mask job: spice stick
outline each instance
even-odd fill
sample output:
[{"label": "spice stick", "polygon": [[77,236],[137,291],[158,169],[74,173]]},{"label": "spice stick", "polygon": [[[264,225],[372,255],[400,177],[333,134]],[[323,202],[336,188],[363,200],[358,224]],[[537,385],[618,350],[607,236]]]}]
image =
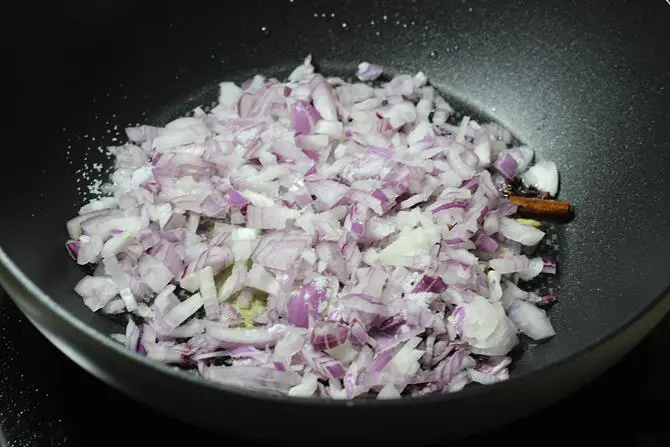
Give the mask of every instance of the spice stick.
[{"label": "spice stick", "polygon": [[510,203],[517,205],[519,213],[526,214],[550,216],[563,217],[570,216],[573,212],[573,206],[568,202],[557,200],[549,200],[539,199],[517,196],[510,196],[508,199]]}]

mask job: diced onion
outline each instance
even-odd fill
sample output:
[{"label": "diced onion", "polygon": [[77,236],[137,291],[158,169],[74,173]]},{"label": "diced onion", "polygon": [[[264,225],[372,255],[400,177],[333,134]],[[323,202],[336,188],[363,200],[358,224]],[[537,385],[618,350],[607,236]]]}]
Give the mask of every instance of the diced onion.
[{"label": "diced onion", "polygon": [[506,379],[518,331],[537,341],[555,335],[546,312],[535,305],[548,301],[518,283],[556,272],[555,258],[532,254],[546,233],[514,219],[515,208],[499,192],[519,177],[527,186],[554,196],[559,188],[556,164],[543,160],[533,165],[533,149],[515,144],[510,133],[496,124],[479,123],[467,115],[457,121],[450,105],[429,84],[425,73],[399,74],[381,83],[382,67],[362,61],[355,84],[317,74],[309,55],[284,82],[258,75],[240,85],[230,82],[219,83],[218,105],[208,112],[200,108],[161,127],[142,125],[125,129],[130,142],[110,149],[116,160],[106,196],[93,198],[67,223],[69,255],[80,265],[97,265],[95,272],[79,281],[74,289],[92,311],[108,314],[131,313],[125,332],[114,338],[149,359],[196,369],[204,379],[287,396],[350,399],[366,395],[392,399],[430,392],[455,392],[472,382],[490,384]]}]

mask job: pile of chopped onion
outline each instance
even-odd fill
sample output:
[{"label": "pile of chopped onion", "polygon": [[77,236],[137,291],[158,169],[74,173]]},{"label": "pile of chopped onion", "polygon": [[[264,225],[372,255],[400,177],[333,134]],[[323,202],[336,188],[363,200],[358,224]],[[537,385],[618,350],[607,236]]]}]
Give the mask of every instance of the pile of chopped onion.
[{"label": "pile of chopped onion", "polygon": [[152,360],[193,369],[205,379],[274,393],[347,399],[363,396],[388,398],[457,391],[472,382],[489,384],[508,379],[509,352],[519,343],[519,332],[537,341],[553,337],[554,331],[541,304],[546,298],[519,287],[520,282],[556,272],[554,261],[532,253],[546,233],[513,217],[516,210],[499,192],[516,178],[551,195],[557,192],[558,176],[555,164],[546,160],[532,166],[533,149],[515,143],[509,132],[498,125],[479,123],[467,117],[455,121],[452,109],[419,72],[380,82],[381,67],[365,62],[359,65],[356,83],[317,74],[309,57],[283,82],[258,75],[239,86],[231,82],[221,83],[218,105],[208,112],[200,108],[159,128],[147,125],[125,129],[130,142],[110,149],[116,160],[106,196],[89,202],[66,224],[71,238],[66,247],[76,262],[96,268],[74,288],[93,312],[128,315],[126,332],[113,338]]}]

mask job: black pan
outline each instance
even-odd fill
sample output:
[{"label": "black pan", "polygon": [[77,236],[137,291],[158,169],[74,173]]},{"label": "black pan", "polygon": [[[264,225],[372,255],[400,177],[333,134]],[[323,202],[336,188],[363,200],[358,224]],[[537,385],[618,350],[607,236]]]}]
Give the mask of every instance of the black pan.
[{"label": "black pan", "polygon": [[[4,131],[21,138],[3,145],[5,169],[0,179],[4,207],[0,241],[0,281],[28,317],[63,352],[96,376],[142,401],[199,426],[268,441],[308,444],[325,436],[334,441],[359,440],[408,444],[449,439],[510,421],[546,406],[594,378],[624,355],[658,322],[670,306],[670,170],[670,6],[664,0],[634,1],[497,0],[493,1],[267,1],[158,4],[151,2],[67,2],[26,15],[24,30],[12,39],[18,81],[4,88],[17,96],[17,125]],[[115,143],[116,127],[142,122],[161,124],[215,97],[217,81],[242,80],[256,72],[283,75],[312,52],[325,73],[348,74],[360,60],[375,61],[396,71],[424,70],[455,106],[467,112],[503,123],[544,158],[555,159],[562,173],[562,197],[575,203],[578,218],[560,229],[560,302],[550,313],[558,335],[546,344],[527,347],[514,367],[509,382],[405,401],[294,401],[211,384],[140,358],[107,339],[107,333],[121,331],[112,321],[87,310],[71,289],[82,273],[64,251],[65,221],[76,213],[84,198],[77,188],[88,182],[79,169],[107,159],[95,148]]]}]

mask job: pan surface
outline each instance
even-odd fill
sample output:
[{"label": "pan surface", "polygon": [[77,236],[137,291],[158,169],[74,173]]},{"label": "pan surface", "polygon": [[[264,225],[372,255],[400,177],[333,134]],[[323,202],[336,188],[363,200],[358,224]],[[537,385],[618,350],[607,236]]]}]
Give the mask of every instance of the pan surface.
[{"label": "pan surface", "polygon": [[[156,407],[205,427],[266,440],[303,443],[332,425],[351,427],[332,437],[345,440],[353,429],[379,441],[410,442],[445,439],[500,424],[549,404],[589,380],[622,356],[659,320],[670,305],[666,299],[670,282],[670,175],[670,91],[669,6],[664,0],[636,2],[494,1],[322,2],[292,1],[268,2],[248,0],[242,3],[217,3],[157,7],[153,2],[112,2],[89,7],[72,2],[31,16],[46,37],[36,45],[26,40],[18,41],[18,139],[12,152],[19,161],[0,177],[7,212],[0,234],[0,280],[35,325],[70,357],[103,380]],[[559,303],[550,313],[558,335],[547,344],[527,346],[507,383],[404,402],[296,402],[208,384],[125,351],[104,336],[123,330],[107,318],[91,313],[71,289],[83,272],[68,258],[63,247],[66,221],[77,212],[89,189],[105,176],[92,165],[110,163],[100,147],[122,143],[124,126],[136,123],[161,124],[215,98],[217,81],[245,79],[254,74],[284,74],[311,52],[325,73],[348,74],[364,59],[398,71],[425,71],[457,109],[500,122],[537,151],[539,157],[555,160],[562,175],[561,197],[576,204],[578,219],[558,229],[560,251]],[[396,432],[376,428],[375,422],[421,428]],[[276,414],[302,421],[299,430],[288,429]],[[264,430],[254,430],[260,420]]]}]

